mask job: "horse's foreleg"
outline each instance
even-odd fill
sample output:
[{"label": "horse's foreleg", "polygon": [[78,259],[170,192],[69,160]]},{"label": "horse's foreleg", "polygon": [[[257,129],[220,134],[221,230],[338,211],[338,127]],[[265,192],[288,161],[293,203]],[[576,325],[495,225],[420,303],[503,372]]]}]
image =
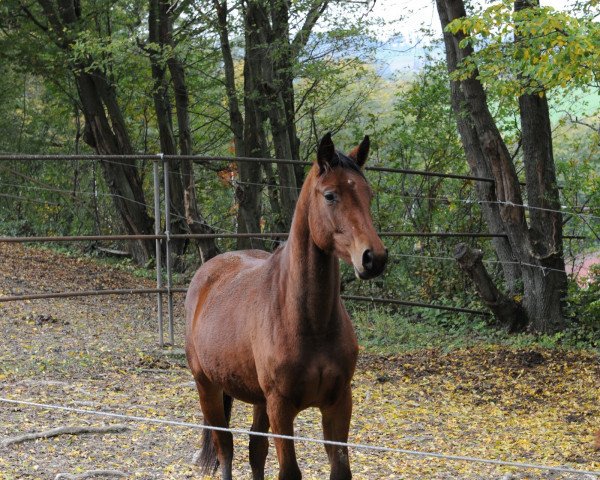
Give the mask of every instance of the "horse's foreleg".
[{"label": "horse's foreleg", "polygon": [[[264,469],[269,445],[267,437],[250,435],[249,448],[249,459],[252,471],[253,480],[264,480]],[[269,420],[265,405],[254,405],[253,410],[253,422],[251,430],[255,432],[261,432],[266,433],[269,429]]]},{"label": "horse's foreleg", "polygon": [[[348,438],[349,428],[352,409],[352,399],[349,385],[335,404],[327,407],[321,408],[323,431],[325,440],[347,443]],[[331,468],[330,480],[349,480],[352,476],[351,474],[347,447],[343,447],[331,445],[326,445],[325,448],[328,455]]]},{"label": "horse's foreleg", "polygon": [[[198,387],[201,407],[206,424],[210,426],[228,428],[228,422],[226,416],[222,390],[214,387],[207,388],[196,381]],[[222,480],[232,480],[233,439],[232,434],[228,432],[216,431],[212,431],[211,436],[216,448],[218,461],[221,468]]]},{"label": "horse's foreleg", "polygon": [[[275,398],[271,397],[267,399],[267,412],[273,434],[293,436],[293,422],[297,412],[294,408],[289,405],[289,402],[282,398]],[[275,445],[279,464],[279,480],[301,480],[301,473],[297,463],[294,445],[293,441],[278,438],[274,438]]]}]

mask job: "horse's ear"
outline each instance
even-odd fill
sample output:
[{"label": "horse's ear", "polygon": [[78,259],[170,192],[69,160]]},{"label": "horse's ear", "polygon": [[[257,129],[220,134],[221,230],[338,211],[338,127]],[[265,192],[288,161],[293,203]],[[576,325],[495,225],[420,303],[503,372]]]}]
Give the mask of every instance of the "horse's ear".
[{"label": "horse's ear", "polygon": [[325,172],[335,165],[335,161],[337,157],[334,144],[331,137],[331,132],[329,132],[324,135],[319,144],[317,152],[317,161],[320,168],[319,175],[323,174]]},{"label": "horse's ear", "polygon": [[370,140],[368,135],[365,136],[361,143],[351,151],[348,155],[351,158],[357,163],[359,167],[363,167],[368,157],[370,145]]}]

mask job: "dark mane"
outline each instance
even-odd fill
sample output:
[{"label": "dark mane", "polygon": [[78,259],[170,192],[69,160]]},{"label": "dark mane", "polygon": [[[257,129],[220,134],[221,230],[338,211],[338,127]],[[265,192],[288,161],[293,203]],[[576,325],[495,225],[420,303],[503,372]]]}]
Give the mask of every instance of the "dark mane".
[{"label": "dark mane", "polygon": [[341,165],[341,167],[352,170],[359,174],[365,179],[363,172],[356,162],[356,161],[341,152],[336,150],[337,158],[337,162],[335,163],[332,162],[332,166],[337,167],[335,166]]}]

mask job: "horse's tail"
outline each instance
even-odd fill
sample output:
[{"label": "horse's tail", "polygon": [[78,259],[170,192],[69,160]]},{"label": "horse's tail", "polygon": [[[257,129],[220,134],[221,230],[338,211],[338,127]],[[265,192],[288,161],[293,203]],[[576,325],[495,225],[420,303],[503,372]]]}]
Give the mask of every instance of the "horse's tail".
[{"label": "horse's tail", "polygon": [[[215,473],[219,466],[216,447],[212,437],[213,430],[208,429],[204,429],[202,435],[202,446],[198,462],[202,475],[206,475],[210,476]],[[230,422],[233,398],[225,393],[223,393],[223,398],[224,410],[226,421],[226,427],[228,428]]]}]

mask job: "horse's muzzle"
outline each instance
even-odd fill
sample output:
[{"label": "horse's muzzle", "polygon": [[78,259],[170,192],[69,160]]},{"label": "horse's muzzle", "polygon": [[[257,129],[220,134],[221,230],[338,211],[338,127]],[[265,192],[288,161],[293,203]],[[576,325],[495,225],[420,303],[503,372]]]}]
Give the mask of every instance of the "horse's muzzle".
[{"label": "horse's muzzle", "polygon": [[362,269],[358,269],[355,265],[355,273],[357,277],[363,280],[366,280],[374,278],[382,274],[385,269],[388,257],[388,253],[387,249],[377,253],[369,249],[368,249],[363,252],[362,259]]}]

